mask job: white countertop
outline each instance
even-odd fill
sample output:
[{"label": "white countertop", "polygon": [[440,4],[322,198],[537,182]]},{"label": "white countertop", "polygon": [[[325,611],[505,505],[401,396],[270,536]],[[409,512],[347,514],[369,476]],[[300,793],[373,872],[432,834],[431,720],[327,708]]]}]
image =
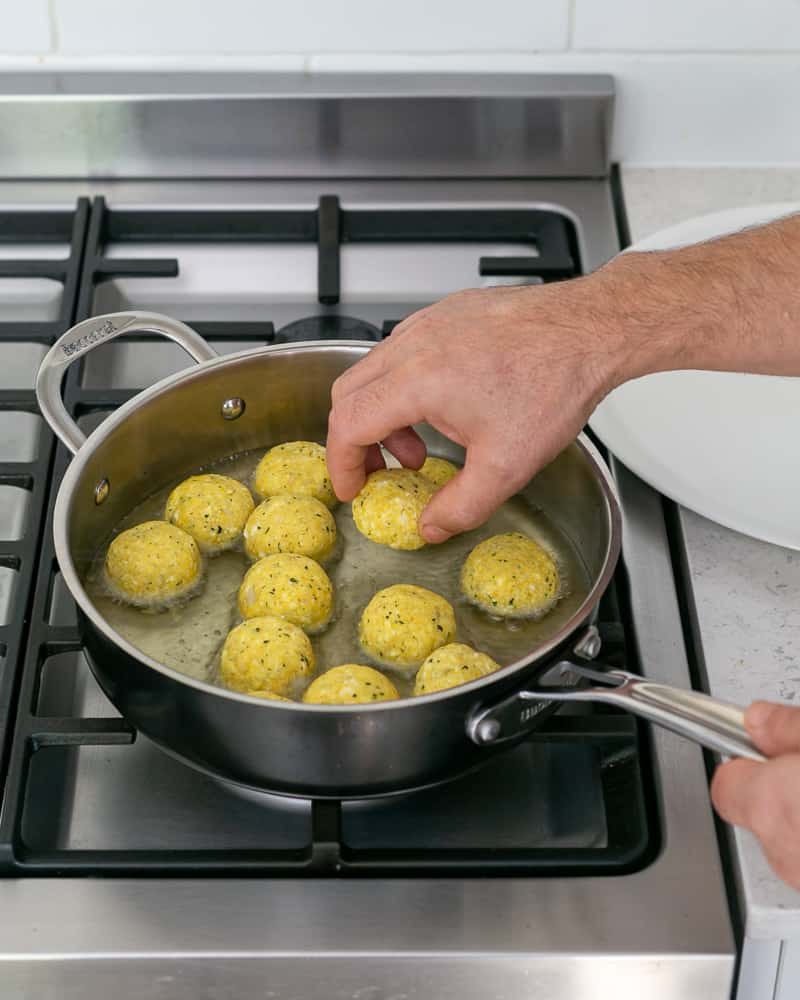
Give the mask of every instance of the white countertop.
[{"label": "white countertop", "polygon": [[[711,695],[742,704],[761,698],[800,703],[800,553],[748,538],[682,508],[680,512],[696,606],[698,627]],[[633,241],[688,218],[742,205],[800,200],[800,169],[678,168],[650,169],[623,169],[623,185]],[[734,833],[741,891],[746,917],[746,933],[753,938],[779,939],[800,938],[800,894],[783,884],[771,871],[754,837],[738,828]]]}]

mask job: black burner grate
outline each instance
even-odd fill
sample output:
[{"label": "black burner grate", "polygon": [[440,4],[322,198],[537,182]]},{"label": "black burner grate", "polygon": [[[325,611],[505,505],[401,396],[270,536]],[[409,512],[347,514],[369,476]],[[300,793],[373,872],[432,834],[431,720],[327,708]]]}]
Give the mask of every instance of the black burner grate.
[{"label": "black burner grate", "polygon": [[[576,276],[580,271],[574,229],[565,217],[555,212],[531,209],[501,210],[342,210],[337,196],[323,195],[316,210],[270,210],[129,210],[109,209],[101,196],[93,202],[83,269],[78,309],[80,318],[91,315],[95,287],[102,281],[123,277],[177,277],[180,261],[169,257],[153,259],[107,257],[103,251],[106,243],[164,242],[224,242],[316,243],[318,249],[317,296],[322,312],[340,302],[340,246],[344,243],[473,242],[477,243],[514,242],[531,247],[531,255],[515,257],[492,256],[479,258],[477,276],[509,277],[553,281]],[[260,336],[269,341],[275,333],[271,326],[246,322],[212,323],[192,321],[192,326],[206,338],[224,334],[234,337]],[[384,335],[397,323],[397,317],[386,317]]]},{"label": "black burner grate", "polygon": [[0,322],[0,341],[23,341],[49,344],[69,327],[74,320],[89,209],[89,199],[80,198],[75,210],[44,210],[0,211],[0,244],[67,244],[69,248],[67,257],[60,259],[0,259],[0,278],[45,278],[61,283],[63,287],[58,318],[52,321],[30,322]]},{"label": "black burner grate", "polygon": [[[34,452],[20,461],[0,461],[0,486],[23,490],[24,522],[18,539],[0,540],[0,568],[14,572],[9,623],[0,626],[0,792],[5,775],[15,692],[24,649],[28,622],[28,612],[49,488],[54,439],[42,422],[35,430]],[[0,345],[37,343],[48,346],[74,322],[82,256],[89,213],[89,201],[81,198],[73,211],[0,211],[0,244],[42,244],[65,243],[70,249],[64,259],[0,259],[0,278],[46,278],[60,283],[62,287],[58,318],[50,322],[0,322]],[[39,414],[32,384],[28,387],[0,389],[0,420],[11,420],[11,414]]]},{"label": "black burner grate", "polygon": [[[0,825],[0,871],[18,875],[59,874],[197,875],[246,873],[319,876],[620,873],[643,866],[655,848],[653,812],[644,788],[652,786],[646,738],[632,718],[606,709],[551,716],[543,730],[478,771],[439,790],[370,803],[247,801],[155,751],[137,773],[123,763],[151,753],[148,745],[99,698],[96,718],[77,714],[69,697],[52,697],[52,677],[68,687],[77,684],[81,646],[73,603],[60,584],[52,540],[52,503],[69,459],[63,447],[56,450],[48,503],[45,482],[53,449],[49,435],[46,455],[35,469],[0,469],[0,483],[6,474],[32,483],[36,522],[33,549],[0,549],[0,566],[7,559],[25,566],[26,594],[36,574],[28,621],[0,633],[10,663],[21,661],[17,710]],[[317,211],[157,211],[109,209],[99,197],[90,208],[82,202],[74,219],[79,261],[85,235],[80,286],[70,280],[77,262],[71,262],[65,285],[76,290],[67,321],[89,317],[97,283],[115,276],[175,276],[179,265],[175,259],[119,259],[104,256],[107,242],[250,241],[315,241],[319,247],[318,290],[322,310],[340,300],[338,246],[345,241],[522,241],[536,246],[538,257],[482,260],[480,271],[555,280],[578,272],[573,233],[563,217],[551,212],[347,211],[331,196],[324,196]],[[140,794],[145,807],[156,810],[175,793],[187,797],[191,813],[184,837],[157,843],[139,820],[140,845],[95,844],[79,828],[75,774],[87,760],[121,775],[124,795]],[[68,372],[63,394],[69,412],[91,425],[133,395],[131,391],[83,385],[81,362]],[[633,644],[626,644],[623,571],[600,607],[607,653],[635,670]],[[208,337],[264,344],[275,339],[271,322],[190,324]],[[524,823],[499,842],[463,812],[464,804],[490,817],[494,808],[530,814],[530,831]],[[571,792],[581,781],[592,790],[600,823],[595,836],[579,836]],[[543,814],[526,780],[546,773],[554,814]],[[12,691],[0,686],[0,727],[9,719]],[[439,830],[434,843],[426,839],[425,830]],[[548,827],[546,836],[534,828],[539,821]],[[389,334],[394,323],[387,319],[381,332]],[[136,791],[137,774],[149,777]],[[114,808],[105,800],[96,809]],[[127,808],[124,796],[115,806]]]},{"label": "black burner grate", "polygon": [[[95,702],[110,714],[90,718],[64,714],[81,679],[64,654],[80,654],[81,643],[72,602],[58,582],[50,532],[50,513],[34,602],[5,807],[0,822],[0,872],[34,875],[62,873],[147,875],[248,874],[294,876],[512,875],[615,874],[640,868],[652,855],[654,843],[644,781],[648,754],[639,724],[628,715],[604,709],[585,714],[557,714],[521,745],[493,759],[483,768],[438,789],[369,802],[324,801],[291,805],[269,796],[254,803],[171,760],[145,742],[132,747],[137,734],[105,705],[99,692]],[[147,841],[148,847],[84,846],[81,835],[64,838],[64,829],[82,821],[74,813],[88,806],[101,811],[129,808],[125,802],[80,798],[75,791],[79,754],[96,754],[96,766],[116,768],[126,797],[138,794],[134,786],[146,774],[145,800],[155,797],[154,814],[172,793],[191,803],[195,826],[207,825],[205,840],[195,828],[164,844]],[[599,840],[585,843],[579,820],[588,792],[593,793],[604,824]],[[618,664],[632,663],[618,620],[602,626],[607,657]],[[530,831],[513,817],[514,834],[495,843],[493,815],[509,808],[514,816],[529,816]],[[541,789],[563,795],[549,819],[536,800]],[[137,752],[147,757],[148,765],[124,771],[117,755]],[[603,613],[616,614],[614,592],[604,600]],[[552,827],[544,841],[537,825],[544,817]],[[544,785],[527,787],[541,771],[549,775]],[[245,838],[230,817],[231,811],[249,830]],[[65,455],[58,455],[57,473],[66,467]],[[552,836],[565,839],[565,845],[549,845]]]},{"label": "black burner grate", "polygon": [[[175,211],[121,211],[108,209],[104,197],[97,197],[92,204],[78,305],[78,319],[92,316],[95,290],[99,283],[115,278],[140,277],[175,278],[179,272],[179,261],[168,257],[153,259],[134,258],[128,259],[107,257],[103,251],[108,242],[137,242],[151,240],[167,243],[174,241],[206,241],[233,242],[267,238],[274,239],[282,238],[272,234],[271,224],[279,234],[284,231],[280,217],[300,213]],[[206,339],[254,339],[264,344],[274,340],[274,328],[271,322],[223,322],[193,320],[191,326]],[[258,225],[251,223],[249,228],[243,224],[252,215],[264,216],[260,223],[264,228],[258,236]]]}]

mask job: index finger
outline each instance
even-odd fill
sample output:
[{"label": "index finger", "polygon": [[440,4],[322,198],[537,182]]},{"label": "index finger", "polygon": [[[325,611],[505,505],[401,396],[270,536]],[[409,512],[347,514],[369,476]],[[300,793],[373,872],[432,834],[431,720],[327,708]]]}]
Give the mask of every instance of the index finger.
[{"label": "index finger", "polygon": [[402,320],[385,339],[371,348],[363,358],[340,375],[334,383],[332,394],[333,400],[337,401],[383,374],[398,354],[400,339],[414,329],[420,319],[425,319],[433,307],[429,306],[421,309]]},{"label": "index finger", "polygon": [[385,340],[370,349],[362,358],[353,365],[345,370],[333,383],[331,395],[334,405],[349,394],[383,374],[386,367],[386,355],[389,350],[389,341]]},{"label": "index finger", "polygon": [[392,434],[424,419],[425,415],[416,391],[412,391],[414,377],[406,366],[393,369],[343,398],[335,401],[329,416],[326,458],[329,472],[335,492],[341,500],[351,500],[362,489],[366,476],[365,463],[369,447],[384,440]]}]

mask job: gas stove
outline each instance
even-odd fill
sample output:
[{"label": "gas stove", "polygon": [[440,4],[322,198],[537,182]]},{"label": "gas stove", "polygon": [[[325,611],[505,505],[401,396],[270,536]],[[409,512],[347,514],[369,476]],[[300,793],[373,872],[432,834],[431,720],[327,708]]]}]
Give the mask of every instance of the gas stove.
[{"label": "gas stove", "polygon": [[[0,158],[0,304],[0,950],[9,989],[42,997],[121,995],[409,998],[650,996],[728,998],[736,953],[700,750],[606,708],[560,711],[542,730],[477,771],[436,789],[372,801],[316,802],[245,792],[194,772],[139,737],[103,696],[84,659],[73,604],[57,572],[50,527],[55,492],[68,462],[36,412],[32,380],[46,347],[74,321],[129,307],[166,313],[190,323],[222,353],[262,344],[325,338],[380,340],[407,314],[459,288],[565,280],[598,267],[627,242],[621,191],[606,154],[613,89],[604,77],[398,80],[206,81],[202,90],[185,77],[135,91],[129,78],[54,81],[32,102],[0,101],[0,122],[21,138]],[[625,518],[624,559],[599,612],[606,655],[622,666],[679,686],[690,682],[662,499],[611,458]],[[66,404],[86,433],[137,391],[188,363],[177,347],[144,336],[105,344],[69,371]],[[70,175],[109,173],[108,148],[64,136],[53,166],[34,153],[57,119],[79,114],[85,130],[114,127],[121,180],[63,180]]]}]

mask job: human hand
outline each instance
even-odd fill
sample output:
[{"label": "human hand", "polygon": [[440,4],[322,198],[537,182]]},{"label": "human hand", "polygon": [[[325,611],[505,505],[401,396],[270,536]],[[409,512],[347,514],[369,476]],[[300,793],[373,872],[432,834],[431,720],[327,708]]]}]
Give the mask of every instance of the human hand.
[{"label": "human hand", "polygon": [[746,711],[745,724],[752,738],[761,751],[771,759],[764,763],[740,759],[729,761],[718,767],[711,785],[712,800],[719,814],[728,822],[748,828],[757,837],[772,868],[783,881],[800,890],[800,708],[760,701],[752,704]]},{"label": "human hand", "polygon": [[419,530],[429,542],[440,542],[457,533],[477,526],[575,438],[596,405],[613,386],[624,339],[613,321],[612,297],[604,271],[589,277],[552,285],[461,291],[407,318],[363,360],[339,378],[333,388],[326,457],[335,490],[342,501],[352,499],[362,487],[367,473],[383,465],[376,442],[380,442],[406,466],[418,469],[425,457],[425,446],[409,426],[425,421],[466,449],[465,468],[435,495],[423,514]]},{"label": "human hand", "polygon": [[405,466],[420,467],[425,447],[408,426],[424,420],[466,448],[466,466],[428,505],[419,525],[426,540],[436,542],[477,525],[572,440],[602,397],[625,380],[653,372],[688,368],[800,376],[800,349],[796,334],[800,311],[795,262],[800,245],[800,215],[752,230],[673,251],[623,254],[587,277],[547,285],[475,290],[454,294],[402,321],[390,337],[335,383],[329,428],[328,460],[334,487],[341,500],[352,500],[363,484],[366,473],[383,465],[376,442],[382,442]]}]

